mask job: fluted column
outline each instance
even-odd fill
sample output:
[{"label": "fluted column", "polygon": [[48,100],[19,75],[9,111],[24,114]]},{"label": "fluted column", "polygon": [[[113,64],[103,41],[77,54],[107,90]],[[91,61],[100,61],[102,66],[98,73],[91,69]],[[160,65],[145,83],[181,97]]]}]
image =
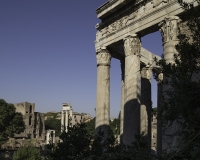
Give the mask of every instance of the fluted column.
[{"label": "fluted column", "polygon": [[64,126],[64,112],[62,110],[61,115],[61,132],[63,132]]},{"label": "fluted column", "polygon": [[127,144],[131,144],[135,139],[135,134],[139,134],[140,132],[140,56],[141,44],[140,40],[137,36],[136,34],[128,36],[124,39],[125,62],[125,74],[124,95],[124,124],[123,139],[123,143]]},{"label": "fluted column", "polygon": [[110,110],[110,67],[111,55],[106,48],[102,48],[97,51],[96,59],[97,57],[97,85],[96,104],[96,116],[95,131],[97,134],[99,130],[104,132],[104,137],[105,139],[108,137],[109,131]]},{"label": "fluted column", "polygon": [[[159,24],[163,42],[163,49],[164,58],[166,61],[166,63],[171,63],[171,64],[175,63],[174,55],[178,53],[175,46],[179,43],[178,35],[179,33],[179,24],[181,20],[176,16],[168,16]],[[169,151],[176,148],[178,144],[177,138],[178,138],[174,133],[176,132],[178,127],[177,123],[174,122],[171,126],[166,128],[162,134],[162,150],[167,150]],[[163,77],[162,92],[162,96],[163,94],[165,100],[169,97],[164,93],[172,87],[170,85],[165,83],[166,79],[168,81],[170,81],[170,79],[165,77],[165,74]]]},{"label": "fluted column", "polygon": [[123,135],[124,121],[124,75],[125,65],[125,61],[124,59],[120,61],[121,63],[121,71],[122,75],[120,76],[122,77],[121,84],[121,104],[120,119],[120,142],[123,142]]},{"label": "fluted column", "polygon": [[144,133],[144,135],[147,141],[149,149],[151,149],[151,83],[152,73],[152,69],[147,67],[143,67],[141,71],[141,101],[140,116],[141,121],[140,130],[141,133]]}]

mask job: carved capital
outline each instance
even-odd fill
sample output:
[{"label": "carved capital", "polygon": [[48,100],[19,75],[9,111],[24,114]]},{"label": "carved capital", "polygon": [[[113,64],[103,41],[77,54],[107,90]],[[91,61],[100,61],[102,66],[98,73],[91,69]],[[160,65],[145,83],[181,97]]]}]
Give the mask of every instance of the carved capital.
[{"label": "carved capital", "polygon": [[140,56],[141,44],[140,38],[137,38],[139,37],[135,34],[133,35],[127,36],[124,40],[124,46],[125,56],[135,55]]},{"label": "carved capital", "polygon": [[159,73],[157,77],[157,82],[160,83],[163,81],[163,73]]},{"label": "carved capital", "polygon": [[160,24],[159,22],[160,31],[162,36],[162,40],[164,44],[165,43],[169,41],[176,41],[178,40],[177,36],[179,35],[179,24],[181,20],[180,21],[179,17],[175,16],[170,16],[166,17]]},{"label": "carved capital", "polygon": [[97,56],[96,54],[97,62],[97,66],[102,65],[106,66],[110,66],[111,56],[111,55],[107,49],[105,48],[101,48],[97,50]]},{"label": "carved capital", "polygon": [[153,69],[144,67],[143,69],[142,67],[141,73],[141,77],[145,79],[149,79],[149,81],[152,77],[152,70]]}]

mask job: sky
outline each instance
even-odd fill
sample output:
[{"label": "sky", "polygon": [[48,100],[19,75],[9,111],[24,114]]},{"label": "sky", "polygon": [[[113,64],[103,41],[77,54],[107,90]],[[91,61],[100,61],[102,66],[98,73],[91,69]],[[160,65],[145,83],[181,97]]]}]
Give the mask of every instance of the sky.
[{"label": "sky", "polygon": [[[88,113],[94,117],[95,113],[94,109],[96,105],[96,71],[97,73],[95,47],[94,43],[96,34],[95,24],[101,22],[97,17],[95,10],[107,1],[105,0],[16,0],[0,0],[0,81],[0,97],[10,103],[15,103],[26,102],[35,103],[35,111],[44,113],[51,111],[61,111],[62,107],[62,103],[70,103],[75,111],[81,113]],[[111,117],[117,117],[120,111],[121,97],[121,76],[120,61],[112,58],[111,63],[110,97]],[[160,57],[163,51],[160,33],[156,32],[142,37],[142,46]],[[156,107],[157,85],[155,80],[152,80],[152,95],[153,107]]]}]

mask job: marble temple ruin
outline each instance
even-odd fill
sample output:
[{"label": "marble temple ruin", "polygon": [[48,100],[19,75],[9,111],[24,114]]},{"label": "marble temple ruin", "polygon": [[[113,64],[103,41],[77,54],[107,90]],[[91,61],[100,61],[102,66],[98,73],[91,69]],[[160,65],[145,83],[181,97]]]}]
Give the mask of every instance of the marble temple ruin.
[{"label": "marble temple ruin", "polygon": [[[180,41],[177,37],[181,28],[182,21],[181,16],[185,11],[177,0],[113,0],[109,0],[96,10],[97,17],[102,21],[95,26],[97,30],[95,44],[97,64],[97,77],[96,122],[95,127],[97,133],[99,130],[104,131],[105,138],[108,136],[110,115],[110,72],[111,58],[117,58],[121,63],[121,110],[120,141],[125,144],[129,144],[135,140],[135,134],[139,134],[143,132],[148,143],[151,144],[151,83],[152,73],[156,73],[158,76],[157,83],[158,93],[157,98],[158,104],[158,109],[162,106],[161,95],[163,91],[167,90],[168,86],[160,85],[163,78],[160,68],[156,64],[154,59],[160,60],[160,57],[150,52],[142,47],[141,38],[146,35],[158,31],[160,31],[162,37],[163,51],[164,59],[169,63],[174,63],[174,56],[177,52],[174,46]],[[169,128],[164,132],[162,132],[162,127],[158,124],[162,123],[158,119],[157,138],[157,151],[159,152],[165,149],[169,149],[177,145],[177,138],[173,133],[175,132],[176,124]],[[184,3],[191,3],[195,6],[197,5],[197,1],[185,0]]]}]

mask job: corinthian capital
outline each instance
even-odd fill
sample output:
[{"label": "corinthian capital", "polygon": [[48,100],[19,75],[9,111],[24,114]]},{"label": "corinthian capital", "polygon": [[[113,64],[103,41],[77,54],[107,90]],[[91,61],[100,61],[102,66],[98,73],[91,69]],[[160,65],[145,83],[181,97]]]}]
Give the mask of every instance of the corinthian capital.
[{"label": "corinthian capital", "polygon": [[128,36],[124,39],[124,46],[125,56],[134,55],[140,56],[141,45],[141,41],[140,40],[136,34]]},{"label": "corinthian capital", "polygon": [[141,77],[145,79],[149,79],[149,81],[152,77],[152,70],[153,69],[144,67],[143,69],[142,67],[141,73]]},{"label": "corinthian capital", "polygon": [[167,17],[160,23],[159,24],[160,30],[162,37],[163,43],[165,43],[172,40],[172,41],[175,40],[175,41],[179,39],[177,37],[179,33],[179,22],[182,21],[178,18],[180,17],[174,16],[169,16]]},{"label": "corinthian capital", "polygon": [[97,56],[96,54],[97,62],[97,66],[101,65],[110,66],[111,56],[111,55],[107,49],[105,48],[99,48],[101,49],[97,50]]}]

